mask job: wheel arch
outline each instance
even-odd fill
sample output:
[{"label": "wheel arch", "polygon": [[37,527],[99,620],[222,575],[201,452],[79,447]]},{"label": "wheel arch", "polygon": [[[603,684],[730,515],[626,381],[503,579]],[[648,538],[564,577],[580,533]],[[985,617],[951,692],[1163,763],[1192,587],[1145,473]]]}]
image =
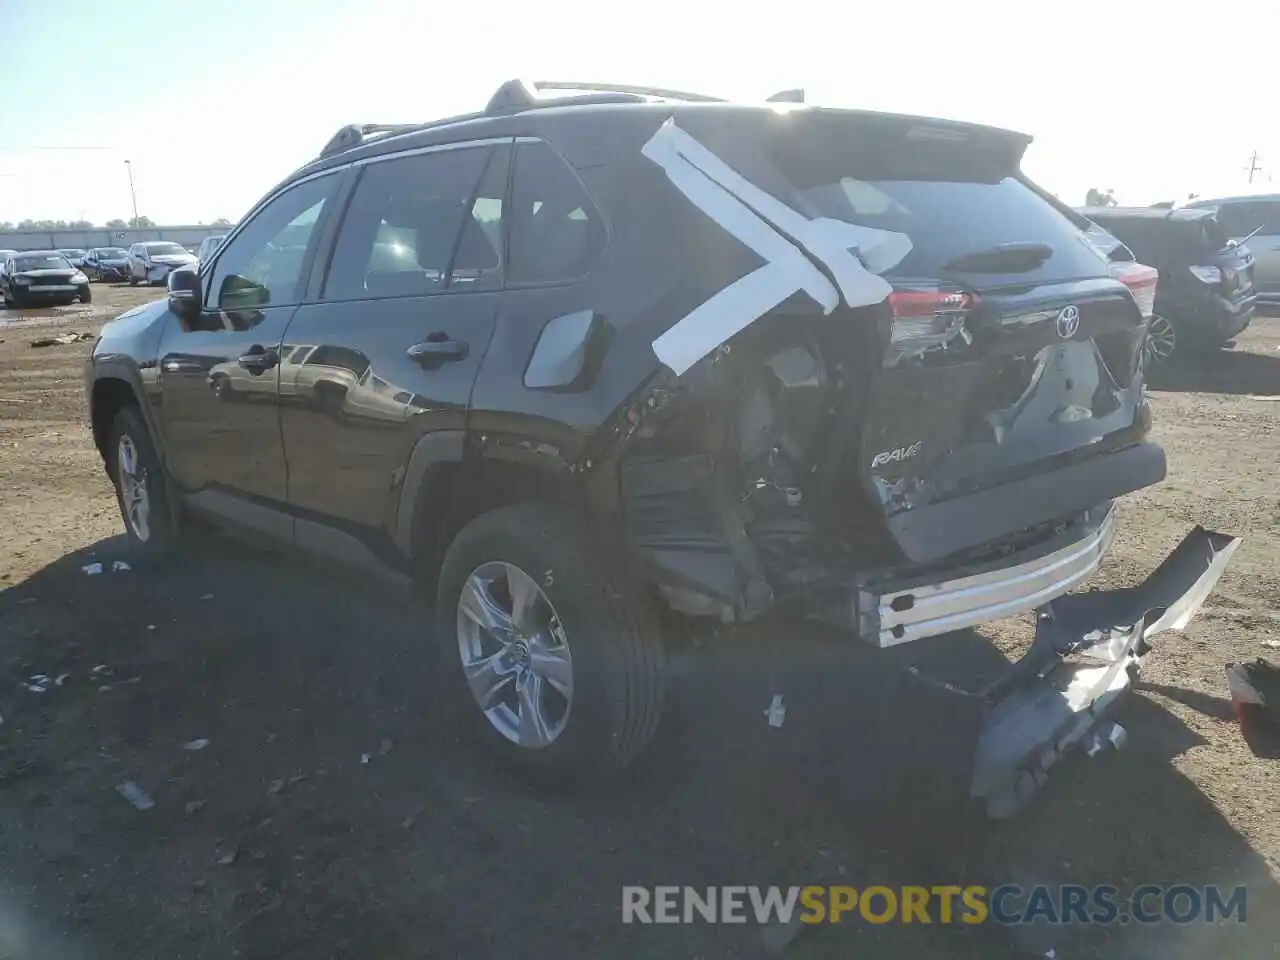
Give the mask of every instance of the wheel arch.
[{"label": "wheel arch", "polygon": [[478,440],[468,441],[464,431],[436,431],[418,440],[405,472],[393,533],[394,542],[417,570],[433,576],[454,536],[475,517],[498,508],[524,502],[553,501],[584,509],[585,485],[559,457],[538,451],[535,445],[507,442],[495,445],[492,441]]}]

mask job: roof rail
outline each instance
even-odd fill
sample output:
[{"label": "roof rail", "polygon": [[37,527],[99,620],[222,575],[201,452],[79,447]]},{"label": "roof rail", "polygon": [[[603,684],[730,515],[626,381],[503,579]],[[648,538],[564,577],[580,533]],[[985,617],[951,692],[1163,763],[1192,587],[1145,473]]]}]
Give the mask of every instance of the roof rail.
[{"label": "roof rail", "polygon": [[782,103],[805,103],[805,92],[803,88],[795,88],[779,91],[767,98],[765,102]]},{"label": "roof rail", "polygon": [[370,136],[390,134],[416,128],[421,124],[350,124],[339,129],[324,146],[319,155],[321,159],[352,148],[361,144]]},{"label": "roof rail", "polygon": [[533,85],[535,90],[578,90],[590,92],[619,93],[692,102],[724,102],[723,98],[702,94],[655,87],[620,84],[572,81],[535,81]]}]

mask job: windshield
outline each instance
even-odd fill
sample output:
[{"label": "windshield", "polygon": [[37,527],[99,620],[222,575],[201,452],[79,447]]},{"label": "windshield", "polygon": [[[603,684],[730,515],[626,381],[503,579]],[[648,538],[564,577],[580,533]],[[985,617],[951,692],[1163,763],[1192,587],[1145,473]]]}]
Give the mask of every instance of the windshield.
[{"label": "windshield", "polygon": [[160,255],[184,255],[188,252],[182,247],[176,243],[149,243],[145,245],[152,256]]},{"label": "windshield", "polygon": [[72,248],[70,249],[63,249],[60,253],[69,258],[83,258],[87,252],[82,249],[76,249]]},{"label": "windshield", "polygon": [[63,269],[70,270],[71,266],[65,257],[59,253],[52,253],[44,255],[23,255],[15,258],[15,271],[22,271],[46,269]]},{"label": "windshield", "polygon": [[96,248],[94,252],[99,259],[123,259],[127,257],[126,251],[121,248]]}]

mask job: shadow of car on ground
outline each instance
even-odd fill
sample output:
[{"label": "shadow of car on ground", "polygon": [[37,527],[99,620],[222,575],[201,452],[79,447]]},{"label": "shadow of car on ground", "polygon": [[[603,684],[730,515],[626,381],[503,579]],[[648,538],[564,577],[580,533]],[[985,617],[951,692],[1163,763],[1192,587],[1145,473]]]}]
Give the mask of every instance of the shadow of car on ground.
[{"label": "shadow of car on ground", "polygon": [[[1270,956],[1279,892],[1263,861],[1167,759],[1199,741],[1182,723],[1152,702],[1136,697],[1120,717],[1133,734],[1127,753],[1065,767],[1022,818],[998,825],[976,820],[965,808],[962,789],[982,704],[923,683],[903,668],[963,667],[975,676],[999,669],[1003,657],[982,638],[966,633],[881,653],[812,625],[770,621],[737,628],[683,627],[671,653],[668,713],[651,751],[616,781],[576,790],[530,785],[478,754],[441,709],[426,613],[412,600],[339,573],[210,537],[163,565],[112,573],[112,560],[128,557],[120,537],[66,556],[0,595],[0,632],[9,682],[0,694],[1,912],[59,956],[275,957],[470,956],[761,956],[762,932],[753,924],[623,925],[622,885],[877,884],[1248,883],[1248,923],[1188,927],[869,924],[856,919],[803,931],[787,949],[794,957],[1019,957],[1031,955],[1200,958]],[[140,812],[113,789],[127,780],[142,786],[156,806]],[[785,695],[786,721],[770,728],[764,715],[775,693]],[[42,693],[26,689],[34,674],[51,677]],[[203,750],[183,749],[195,737],[211,740]],[[81,572],[91,562],[105,563],[99,576]]]},{"label": "shadow of car on ground", "polygon": [[1273,356],[1239,350],[1226,349],[1196,354],[1148,370],[1148,382],[1151,389],[1164,391],[1245,394],[1265,396],[1280,396],[1280,352]]}]

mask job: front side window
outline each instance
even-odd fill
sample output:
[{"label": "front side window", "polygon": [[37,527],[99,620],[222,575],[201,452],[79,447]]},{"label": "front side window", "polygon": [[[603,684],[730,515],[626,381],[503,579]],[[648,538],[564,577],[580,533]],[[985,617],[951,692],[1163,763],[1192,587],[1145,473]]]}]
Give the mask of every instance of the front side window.
[{"label": "front side window", "polygon": [[501,283],[502,205],[508,158],[507,148],[467,147],[401,157],[369,164],[362,174],[339,232],[324,291],[326,300],[419,296],[454,290],[496,289]]},{"label": "front side window", "polygon": [[303,270],[307,251],[316,239],[316,229],[325,205],[334,193],[338,180],[337,173],[302,183],[285,191],[260,210],[235,237],[222,248],[209,283],[208,304],[219,310],[245,310],[268,306],[296,304],[302,297],[305,285]]},{"label": "front side window", "polygon": [[565,162],[545,143],[520,145],[516,155],[510,216],[511,242],[511,262],[508,269],[508,281],[515,283],[534,283],[572,280],[585,275],[604,244],[603,226],[581,182]]}]

